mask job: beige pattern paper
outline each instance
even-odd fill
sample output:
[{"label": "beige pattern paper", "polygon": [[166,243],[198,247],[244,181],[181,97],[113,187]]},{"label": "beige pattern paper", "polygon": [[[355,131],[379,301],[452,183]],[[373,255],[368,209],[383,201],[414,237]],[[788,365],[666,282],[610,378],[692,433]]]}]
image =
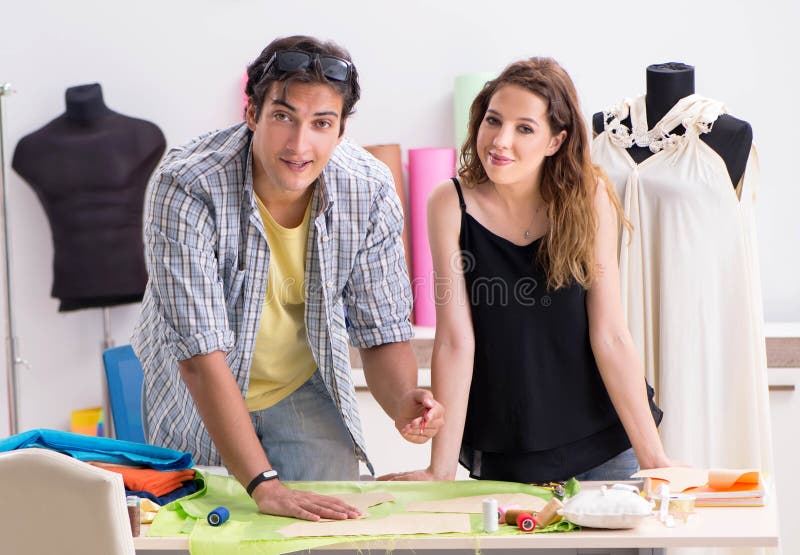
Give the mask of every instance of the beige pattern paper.
[{"label": "beige pattern paper", "polygon": [[364,512],[370,507],[378,505],[387,502],[395,501],[394,496],[388,492],[384,491],[377,491],[366,493],[351,493],[333,494],[329,496],[338,499]]},{"label": "beige pattern paper", "polygon": [[369,519],[336,521],[298,522],[287,526],[278,531],[286,538],[335,536],[358,536],[428,534],[434,534],[455,532],[470,533],[471,529],[469,516],[465,514],[395,514],[385,518],[373,520]]},{"label": "beige pattern paper", "polygon": [[[359,518],[364,518],[368,516],[367,511],[368,508],[387,502],[395,501],[394,496],[386,491],[378,491],[366,493],[349,493],[333,494],[328,496],[336,498],[358,509],[363,515]],[[330,521],[330,519],[320,519],[325,522]]]},{"label": "beige pattern paper", "polygon": [[708,471],[704,469],[685,467],[667,467],[642,470],[632,476],[632,478],[643,478],[647,477],[669,481],[669,488],[671,492],[681,492],[692,487],[699,487],[705,485],[708,481]]},{"label": "beige pattern paper", "polygon": [[527,494],[517,493],[508,493],[504,494],[487,494],[483,495],[412,503],[407,505],[406,510],[410,512],[453,513],[482,514],[482,501],[489,498],[496,499],[499,507],[516,504],[521,508],[535,511],[539,511],[546,505],[546,501],[539,497]]}]

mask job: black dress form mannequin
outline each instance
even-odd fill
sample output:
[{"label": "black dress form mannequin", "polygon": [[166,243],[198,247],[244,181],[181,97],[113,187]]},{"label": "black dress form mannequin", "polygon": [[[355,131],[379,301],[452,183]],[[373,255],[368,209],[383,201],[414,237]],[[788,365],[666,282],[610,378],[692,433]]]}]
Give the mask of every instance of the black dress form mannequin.
[{"label": "black dress form mannequin", "polygon": [[[694,67],[680,63],[667,63],[647,66],[647,90],[645,100],[648,126],[651,130],[679,100],[694,93]],[[733,187],[737,186],[744,172],[752,143],[753,136],[751,124],[723,113],[714,123],[711,132],[700,135],[700,139],[715,151],[725,162]],[[638,165],[654,153],[648,147],[640,147],[634,144],[628,151],[632,158]],[[593,129],[596,135],[602,133],[604,129],[603,112],[593,115]],[[682,134],[686,131],[680,124],[672,133]],[[629,117],[621,122],[630,129],[631,121]]]},{"label": "black dress form mannequin", "polygon": [[100,84],[71,87],[66,92],[66,112],[36,131],[22,138],[15,149],[12,164],[14,169],[32,188],[40,200],[49,219],[55,250],[52,296],[60,299],[59,311],[108,306],[141,301],[147,280],[142,239],[142,216],[144,193],[149,177],[165,150],[166,143],[162,131],[155,124],[113,112],[104,103]]}]

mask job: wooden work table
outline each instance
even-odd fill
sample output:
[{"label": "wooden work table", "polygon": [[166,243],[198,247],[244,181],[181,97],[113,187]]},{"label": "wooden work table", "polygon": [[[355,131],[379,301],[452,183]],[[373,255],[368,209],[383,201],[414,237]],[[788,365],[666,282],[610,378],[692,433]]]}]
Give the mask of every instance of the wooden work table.
[{"label": "wooden work table", "polygon": [[[488,534],[470,536],[412,537],[397,536],[391,539],[366,539],[341,543],[313,551],[374,550],[379,552],[405,550],[417,552],[426,551],[461,550],[471,552],[498,550],[509,552],[520,550],[557,550],[558,555],[591,553],[596,549],[602,549],[604,554],[660,555],[668,547],[774,547],[778,545],[778,518],[773,496],[769,496],[765,507],[698,508],[686,523],[678,519],[674,527],[668,528],[654,517],[646,518],[638,528],[630,530],[604,530],[584,529],[576,532],[509,536],[495,536]],[[138,554],[155,551],[189,551],[189,537],[157,538],[140,537],[133,540]],[[582,483],[584,489],[596,487],[597,483]]]}]

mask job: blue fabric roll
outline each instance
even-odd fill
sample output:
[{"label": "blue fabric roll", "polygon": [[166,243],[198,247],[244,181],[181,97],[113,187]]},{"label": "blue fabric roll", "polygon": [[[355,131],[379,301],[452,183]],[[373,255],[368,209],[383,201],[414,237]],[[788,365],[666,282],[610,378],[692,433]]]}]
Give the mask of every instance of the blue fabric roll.
[{"label": "blue fabric roll", "polygon": [[35,429],[0,440],[0,452],[26,448],[45,448],[66,454],[83,461],[92,461],[125,465],[143,466],[159,470],[181,470],[193,467],[194,463],[191,454],[156,446],[108,438],[96,437],[49,429]]}]

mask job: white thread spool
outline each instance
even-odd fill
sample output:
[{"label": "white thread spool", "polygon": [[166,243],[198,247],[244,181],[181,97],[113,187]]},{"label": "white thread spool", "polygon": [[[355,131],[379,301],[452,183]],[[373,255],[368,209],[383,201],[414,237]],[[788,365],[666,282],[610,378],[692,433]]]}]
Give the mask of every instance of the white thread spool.
[{"label": "white thread spool", "polygon": [[483,523],[483,531],[487,533],[498,532],[498,504],[497,499],[489,498],[482,501]]},{"label": "white thread spool", "polygon": [[659,491],[659,496],[660,502],[659,513],[658,517],[661,522],[666,524],[668,520],[669,512],[669,501],[670,493],[669,488],[667,484],[661,484]]}]

